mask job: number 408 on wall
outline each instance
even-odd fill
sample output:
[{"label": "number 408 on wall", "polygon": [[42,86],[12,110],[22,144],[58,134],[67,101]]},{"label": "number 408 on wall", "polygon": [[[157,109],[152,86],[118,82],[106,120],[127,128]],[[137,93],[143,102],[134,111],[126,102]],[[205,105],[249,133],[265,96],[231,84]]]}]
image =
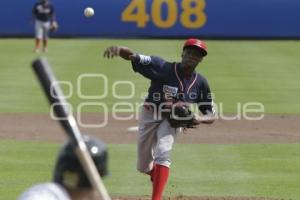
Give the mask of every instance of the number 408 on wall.
[{"label": "number 408 on wall", "polygon": [[[150,17],[146,10],[147,0],[132,0],[129,4],[123,11],[120,19],[124,22],[135,22],[139,28],[145,28],[151,17],[153,24],[159,28],[171,28],[176,24],[178,20],[183,27],[191,29],[195,29],[200,28],[205,25],[206,21],[206,15],[204,11],[205,5],[205,0],[150,0],[149,2],[151,7],[150,12]],[[167,12],[163,15],[162,11],[163,6],[166,8]]]}]

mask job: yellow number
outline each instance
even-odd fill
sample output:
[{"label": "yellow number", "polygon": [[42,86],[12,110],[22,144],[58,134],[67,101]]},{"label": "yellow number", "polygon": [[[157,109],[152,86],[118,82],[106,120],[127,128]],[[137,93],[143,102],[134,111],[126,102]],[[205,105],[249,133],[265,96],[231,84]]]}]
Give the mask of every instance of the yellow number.
[{"label": "yellow number", "polygon": [[[177,7],[176,0],[154,0],[152,5],[151,14],[153,21],[153,22],[157,27],[162,28],[169,28],[173,26],[176,22],[177,18]],[[161,12],[162,14],[162,5],[165,3],[167,5],[168,9],[167,14],[168,12],[166,19],[162,19]]]},{"label": "yellow number", "polygon": [[[177,21],[178,9],[177,0],[152,0],[151,15],[154,25],[159,28],[165,28],[163,29],[169,28],[175,25]],[[181,4],[182,12],[180,15],[180,21],[183,26],[190,29],[196,29],[201,27],[205,25],[207,19],[206,15],[204,11],[205,5],[205,0],[181,0]],[[140,29],[146,27],[147,23],[150,19],[149,15],[146,12],[146,6],[147,0],[131,0],[130,4],[125,8],[121,15],[121,20],[124,22],[135,22]],[[165,17],[162,16],[162,7],[165,3],[167,9]]]},{"label": "yellow number", "polygon": [[125,9],[122,13],[121,17],[122,21],[127,22],[135,22],[137,23],[137,27],[145,27],[147,22],[149,21],[149,15],[147,15],[146,11],[145,0],[132,0],[131,2]]},{"label": "yellow number", "polygon": [[[205,0],[182,0],[182,5],[183,11],[180,17],[180,20],[182,24],[184,27],[194,29],[202,27],[206,22],[206,15],[204,12],[205,4]],[[195,18],[195,20],[190,19],[193,15]],[[192,4],[193,2],[194,6]]]}]

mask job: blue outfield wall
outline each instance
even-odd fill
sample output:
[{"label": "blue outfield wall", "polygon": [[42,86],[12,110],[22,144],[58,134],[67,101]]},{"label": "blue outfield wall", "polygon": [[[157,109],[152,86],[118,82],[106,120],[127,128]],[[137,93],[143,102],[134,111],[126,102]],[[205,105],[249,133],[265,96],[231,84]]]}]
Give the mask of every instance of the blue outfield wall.
[{"label": "blue outfield wall", "polygon": [[[58,21],[60,25],[59,30],[53,35],[58,36],[83,37],[87,36],[118,37],[182,37],[186,36],[205,37],[291,37],[300,37],[300,0],[67,0],[66,0],[51,0],[55,7]],[[0,36],[32,36],[34,31],[34,24],[30,22],[31,16],[31,9],[36,0],[0,0]],[[85,18],[83,15],[83,9],[88,6],[95,8],[95,16],[91,18]]]}]

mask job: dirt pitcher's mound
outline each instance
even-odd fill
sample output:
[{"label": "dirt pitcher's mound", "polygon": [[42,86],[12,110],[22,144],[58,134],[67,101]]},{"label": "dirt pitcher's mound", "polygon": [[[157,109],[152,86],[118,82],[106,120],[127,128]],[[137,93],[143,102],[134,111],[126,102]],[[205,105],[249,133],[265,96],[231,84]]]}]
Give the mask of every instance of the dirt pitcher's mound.
[{"label": "dirt pitcher's mound", "polygon": [[[225,120],[219,119],[213,125],[207,125],[201,124],[199,128],[189,130],[184,134],[180,134],[177,139],[177,143],[204,143],[229,144],[252,143],[295,143],[300,141],[300,115],[269,115],[260,120],[256,121],[244,120]],[[0,127],[0,138],[23,140],[34,140],[57,141],[61,141],[65,139],[65,134],[57,121],[52,120],[48,114],[21,113],[17,114],[7,114],[1,113],[0,120],[2,124]],[[124,143],[136,143],[137,137],[137,132],[128,131],[128,128],[137,126],[138,121],[134,119],[128,120],[116,120],[110,114],[107,118],[107,126],[100,128],[95,128],[79,127],[83,133],[101,138],[104,142],[117,144]],[[82,118],[85,124],[95,124],[103,122],[103,117],[101,113],[83,113]]]}]

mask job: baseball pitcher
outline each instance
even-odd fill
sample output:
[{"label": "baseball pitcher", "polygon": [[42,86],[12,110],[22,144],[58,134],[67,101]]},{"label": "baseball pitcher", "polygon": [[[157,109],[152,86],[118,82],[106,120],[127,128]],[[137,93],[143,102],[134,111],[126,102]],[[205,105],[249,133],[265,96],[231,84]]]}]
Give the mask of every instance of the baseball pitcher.
[{"label": "baseball pitcher", "polygon": [[[157,56],[149,56],[136,53],[127,47],[115,46],[108,47],[104,53],[104,57],[111,58],[118,56],[131,62],[133,70],[139,73],[151,81],[147,97],[142,108],[139,123],[138,155],[137,164],[137,169],[141,172],[149,175],[153,183],[152,200],[161,200],[164,188],[167,182],[169,174],[169,169],[171,162],[170,155],[175,138],[182,128],[194,128],[202,123],[211,124],[214,120],[214,112],[211,92],[207,81],[205,77],[194,70],[207,54],[207,48],[205,42],[197,39],[192,38],[185,41],[180,62],[169,62]],[[201,116],[190,111],[189,107],[191,103],[196,103],[203,115]]]}]

